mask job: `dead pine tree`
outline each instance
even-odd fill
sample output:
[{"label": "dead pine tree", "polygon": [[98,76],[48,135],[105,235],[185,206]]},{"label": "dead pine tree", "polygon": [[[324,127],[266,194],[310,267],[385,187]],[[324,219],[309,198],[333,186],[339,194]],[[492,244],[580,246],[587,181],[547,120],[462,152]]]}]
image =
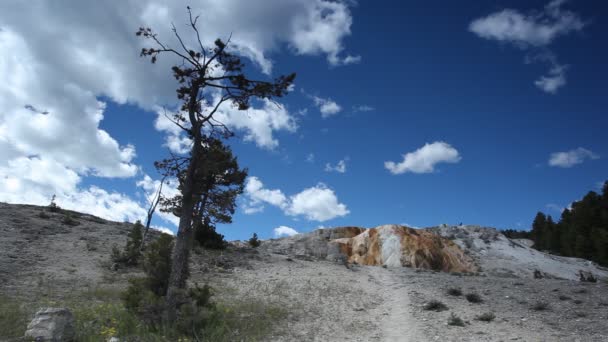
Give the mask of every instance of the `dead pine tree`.
[{"label": "dead pine tree", "polygon": [[197,158],[201,153],[203,138],[206,130],[225,126],[213,118],[222,104],[228,102],[240,110],[248,110],[252,99],[271,99],[284,96],[295,79],[295,74],[279,77],[272,81],[254,80],[247,77],[244,71],[244,65],[239,57],[227,50],[230,40],[225,42],[218,38],[211,47],[207,47],[202,41],[197,24],[198,17],[193,17],[191,10],[188,6],[189,21],[196,47],[188,47],[174,26],[172,30],[175,36],[176,48],[160,41],[157,35],[151,28],[141,27],[135,34],[151,42],[152,46],[141,50],[141,56],[150,58],[151,63],[155,63],[160,56],[167,54],[179,58],[180,63],[172,67],[173,75],[178,82],[177,96],[182,104],[180,109],[173,115],[172,122],[182,129],[192,142],[188,162],[181,189],[181,200],[178,230],[172,255],[172,265],[166,298],[167,320],[175,321],[180,300],[185,292],[190,248],[193,235],[193,222],[195,206],[198,202],[194,197],[195,173],[201,161]]}]

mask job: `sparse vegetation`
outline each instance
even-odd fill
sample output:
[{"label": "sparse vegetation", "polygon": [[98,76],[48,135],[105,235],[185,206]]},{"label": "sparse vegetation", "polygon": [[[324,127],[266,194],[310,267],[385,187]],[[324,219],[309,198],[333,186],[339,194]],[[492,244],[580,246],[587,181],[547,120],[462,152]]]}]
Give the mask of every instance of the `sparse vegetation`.
[{"label": "sparse vegetation", "polygon": [[466,298],[468,302],[473,303],[481,303],[483,300],[481,296],[479,294],[475,293],[469,293],[465,295],[465,299]]},{"label": "sparse vegetation", "polygon": [[38,215],[39,218],[45,219],[49,219],[50,218],[50,214],[49,216],[44,210],[41,210]]},{"label": "sparse vegetation", "polygon": [[531,309],[535,311],[545,311],[549,309],[549,305],[547,302],[541,301],[537,301],[532,305]]},{"label": "sparse vegetation", "polygon": [[431,300],[424,305],[424,310],[431,311],[443,311],[448,309],[448,308],[443,302],[436,300]]},{"label": "sparse vegetation", "polygon": [[462,290],[459,288],[450,288],[447,290],[447,294],[453,296],[461,296],[462,294]]},{"label": "sparse vegetation", "polygon": [[132,227],[127,237],[127,241],[123,251],[121,251],[115,244],[112,248],[111,255],[110,257],[113,262],[119,265],[130,266],[135,266],[140,262],[141,254],[140,248],[143,237],[143,226],[140,221],[137,221]]},{"label": "sparse vegetation", "polygon": [[50,203],[48,206],[49,211],[52,212],[56,213],[61,211],[61,208],[56,204],[55,199],[56,201],[56,197],[57,196],[53,195]]},{"label": "sparse vegetation", "polygon": [[566,295],[559,295],[559,300],[564,301],[571,300],[572,298]]},{"label": "sparse vegetation", "polygon": [[451,313],[449,318],[448,319],[448,325],[453,326],[465,327],[465,322],[459,317],[456,314],[452,313]]},{"label": "sparse vegetation", "polygon": [[260,246],[261,242],[258,238],[257,233],[253,233],[253,235],[248,241],[249,245],[254,248],[256,248]]},{"label": "sparse vegetation", "polygon": [[579,305],[583,303],[583,301],[579,299],[576,299],[572,302],[575,304]]},{"label": "sparse vegetation", "polygon": [[488,312],[477,316],[474,318],[477,320],[485,322],[489,322],[493,321],[496,317],[494,313],[492,312]]},{"label": "sparse vegetation", "polygon": [[71,226],[76,226],[80,224],[77,220],[76,221],[71,213],[66,213],[63,218],[62,221],[63,224]]},{"label": "sparse vegetation", "polygon": [[17,301],[7,296],[0,295],[0,337],[5,338],[13,338],[22,337],[27,325],[29,321],[28,313],[27,313],[22,305]]}]

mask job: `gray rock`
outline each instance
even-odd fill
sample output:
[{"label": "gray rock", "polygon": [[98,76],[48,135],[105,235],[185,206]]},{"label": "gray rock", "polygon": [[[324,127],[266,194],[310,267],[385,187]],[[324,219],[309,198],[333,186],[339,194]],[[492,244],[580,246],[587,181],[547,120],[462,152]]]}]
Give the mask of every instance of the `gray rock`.
[{"label": "gray rock", "polygon": [[36,341],[53,342],[73,341],[75,336],[74,323],[74,317],[68,308],[41,308],[35,315],[33,319],[28,325],[25,335],[26,338],[30,338]]}]

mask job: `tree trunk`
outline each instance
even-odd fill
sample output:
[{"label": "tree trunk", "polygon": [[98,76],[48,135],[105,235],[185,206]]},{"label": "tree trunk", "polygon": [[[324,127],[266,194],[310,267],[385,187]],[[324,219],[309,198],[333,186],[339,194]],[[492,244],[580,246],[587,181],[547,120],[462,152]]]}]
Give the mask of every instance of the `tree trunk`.
[{"label": "tree trunk", "polygon": [[177,317],[177,311],[185,294],[186,282],[188,275],[189,258],[193,235],[192,222],[195,202],[193,198],[195,182],[195,171],[197,167],[196,163],[200,152],[202,140],[200,123],[196,119],[197,96],[200,89],[198,83],[194,83],[191,88],[188,110],[189,114],[189,119],[192,125],[191,131],[193,143],[190,156],[190,161],[183,184],[181,209],[179,226],[172,255],[172,262],[166,298],[165,302],[166,306],[166,314],[169,322],[174,322]]},{"label": "tree trunk", "polygon": [[[193,210],[194,203],[192,198],[194,179],[194,170],[196,166],[193,161],[189,165],[183,185],[180,219],[178,230],[172,255],[172,260],[171,271],[169,279],[166,300],[167,317],[170,323],[176,320],[177,314],[177,310],[180,304],[180,300],[186,287],[186,282],[188,274],[189,254],[191,247],[193,234],[192,225]],[[194,144],[192,151],[193,155],[199,150]]]}]

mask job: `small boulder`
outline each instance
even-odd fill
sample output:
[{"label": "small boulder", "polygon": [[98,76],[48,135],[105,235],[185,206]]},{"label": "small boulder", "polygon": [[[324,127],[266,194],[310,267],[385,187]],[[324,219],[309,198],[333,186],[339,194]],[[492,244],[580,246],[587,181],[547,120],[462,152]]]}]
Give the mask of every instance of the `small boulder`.
[{"label": "small boulder", "polygon": [[68,308],[41,308],[35,315],[33,319],[28,325],[24,337],[32,339],[35,341],[47,342],[54,342],[73,341],[75,336],[74,321],[74,317]]}]

